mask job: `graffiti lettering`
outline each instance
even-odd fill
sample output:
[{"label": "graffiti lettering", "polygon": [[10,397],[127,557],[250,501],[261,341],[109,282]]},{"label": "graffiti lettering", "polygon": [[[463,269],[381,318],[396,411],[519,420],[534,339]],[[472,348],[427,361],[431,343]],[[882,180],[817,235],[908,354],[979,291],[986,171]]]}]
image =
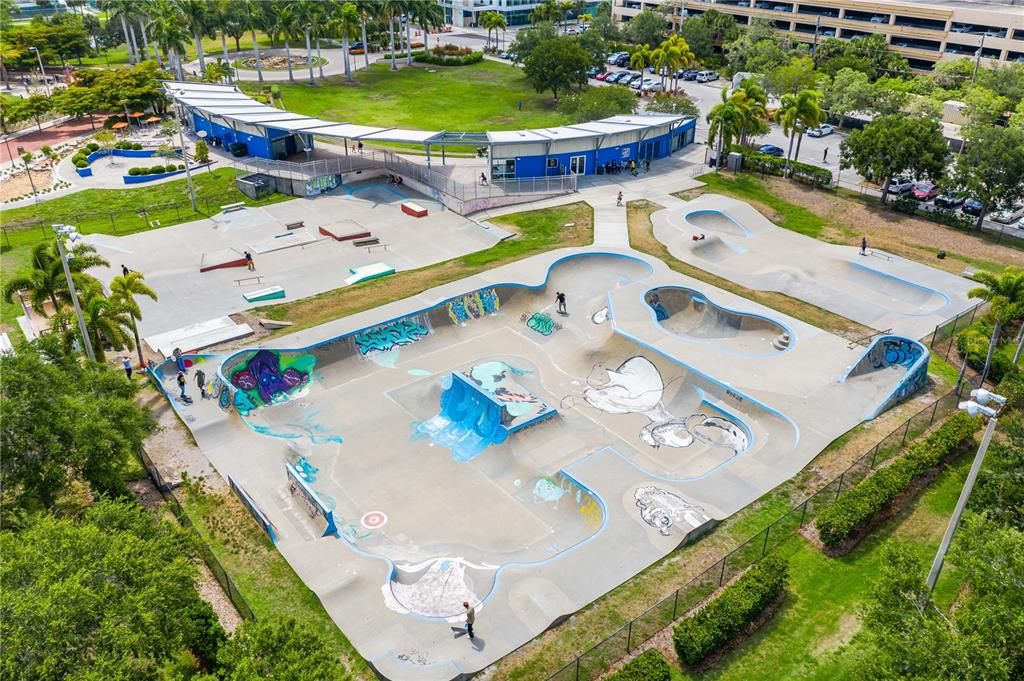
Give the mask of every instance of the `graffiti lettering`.
[{"label": "graffiti lettering", "polygon": [[524,313],[521,318],[530,329],[544,336],[549,336],[555,331],[559,330],[563,327],[548,316],[540,312],[537,312],[531,315]]},{"label": "graffiti lettering", "polygon": [[487,290],[480,290],[451,300],[447,305],[449,316],[454,323],[462,325],[471,319],[478,319],[483,316],[496,314],[500,307],[500,300],[496,288]]},{"label": "graffiti lettering", "polygon": [[380,352],[411,344],[428,335],[430,330],[417,323],[409,320],[400,320],[390,324],[372,329],[354,336],[354,340],[361,355],[366,355],[372,352]]},{"label": "graffiti lettering", "polygon": [[740,402],[744,402],[744,397],[732,391],[727,389],[726,392],[727,395]]}]

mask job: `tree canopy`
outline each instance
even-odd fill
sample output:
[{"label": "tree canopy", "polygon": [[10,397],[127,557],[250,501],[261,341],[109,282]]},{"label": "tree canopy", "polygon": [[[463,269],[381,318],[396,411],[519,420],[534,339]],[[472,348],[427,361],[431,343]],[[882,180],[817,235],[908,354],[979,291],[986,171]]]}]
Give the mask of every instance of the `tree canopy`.
[{"label": "tree canopy", "polygon": [[558,98],[559,93],[586,86],[587,82],[587,70],[591,67],[592,56],[577,41],[567,38],[552,38],[542,42],[534,48],[524,62],[524,72],[527,79],[539,93],[550,89],[554,98]]},{"label": "tree canopy", "polygon": [[320,635],[293,620],[259,619],[244,622],[227,642],[220,646],[218,657],[219,672],[200,681],[248,681],[253,678],[267,681],[346,681],[349,677],[337,657]]},{"label": "tree canopy", "polygon": [[623,88],[589,88],[563,99],[559,104],[558,110],[565,115],[574,123],[596,120],[622,114],[635,113],[637,108],[637,99],[630,90]]},{"label": "tree canopy", "polygon": [[[957,158],[951,177],[952,183],[959,189],[980,201],[987,210],[1012,203],[1024,198],[1024,129],[992,126],[970,128],[966,149]],[[978,216],[979,229],[982,217]]]},{"label": "tree canopy", "polygon": [[644,9],[626,24],[625,31],[629,39],[638,44],[644,44],[651,46],[661,43],[667,33],[668,25],[663,15],[650,9]]}]

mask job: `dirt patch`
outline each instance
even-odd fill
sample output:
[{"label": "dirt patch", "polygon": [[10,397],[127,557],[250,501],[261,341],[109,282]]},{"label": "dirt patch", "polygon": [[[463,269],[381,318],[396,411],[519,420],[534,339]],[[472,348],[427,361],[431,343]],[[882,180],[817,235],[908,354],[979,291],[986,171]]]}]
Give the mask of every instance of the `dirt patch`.
[{"label": "dirt patch", "polygon": [[0,201],[6,201],[21,197],[30,197],[33,192],[33,182],[35,191],[40,191],[50,187],[54,182],[54,176],[52,169],[31,169],[31,180],[25,171],[8,176],[0,184]]},{"label": "dirt patch", "polygon": [[209,487],[216,489],[226,489],[227,485],[214,469],[172,407],[161,393],[154,389],[148,389],[141,392],[138,399],[139,403],[151,413],[157,422],[157,427],[144,443],[145,451],[156,466],[167,483],[173,485],[181,482],[185,476],[194,480],[204,480]]},{"label": "dirt patch", "polygon": [[196,586],[201,598],[211,604],[221,625],[230,636],[241,623],[242,619],[232,603],[212,573],[204,562],[198,560],[199,578]]},{"label": "dirt patch", "polygon": [[[783,200],[802,207],[826,219],[827,224],[821,240],[846,245],[857,245],[862,236],[867,238],[870,247],[889,252],[959,275],[967,264],[995,269],[1001,266],[1024,266],[1024,250],[1003,244],[997,244],[974,233],[963,231],[883,208],[871,197],[852,198],[846,195],[817,190],[778,178],[767,178],[766,183],[772,192]],[[938,250],[945,250],[949,257],[941,260],[935,257]],[[1014,243],[1017,239],[1008,236],[1005,243]]]},{"label": "dirt patch", "polygon": [[813,657],[822,657],[840,648],[850,642],[861,628],[861,623],[855,613],[849,612],[844,612],[841,616],[838,623],[838,631],[834,634],[820,640],[812,653]]}]

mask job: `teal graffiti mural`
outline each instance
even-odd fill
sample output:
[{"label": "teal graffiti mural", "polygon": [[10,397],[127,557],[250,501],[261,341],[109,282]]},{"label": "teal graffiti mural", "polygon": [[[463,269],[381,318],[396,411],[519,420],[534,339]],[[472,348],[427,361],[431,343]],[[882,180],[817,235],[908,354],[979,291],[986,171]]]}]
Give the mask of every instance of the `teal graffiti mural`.
[{"label": "teal graffiti mural", "polygon": [[231,372],[229,380],[232,386],[236,388],[233,401],[240,414],[245,415],[259,407],[287,399],[288,395],[309,383],[312,378],[316,359],[312,354],[288,355],[275,351],[263,349],[256,352],[240,366]]},{"label": "teal graffiti mural", "polygon": [[425,325],[410,319],[403,319],[356,334],[353,339],[360,354],[364,356],[376,352],[384,352],[414,343],[429,334],[430,330]]},{"label": "teal graffiti mural", "polygon": [[487,290],[481,290],[450,300],[447,306],[449,316],[455,324],[464,324],[471,319],[478,319],[482,316],[496,314],[500,308],[500,300],[496,288]]},{"label": "teal graffiti mural", "polygon": [[544,336],[549,336],[554,332],[561,329],[563,327],[545,314],[540,312],[536,312],[531,315],[528,313],[524,313],[521,318],[526,324],[528,328]]}]

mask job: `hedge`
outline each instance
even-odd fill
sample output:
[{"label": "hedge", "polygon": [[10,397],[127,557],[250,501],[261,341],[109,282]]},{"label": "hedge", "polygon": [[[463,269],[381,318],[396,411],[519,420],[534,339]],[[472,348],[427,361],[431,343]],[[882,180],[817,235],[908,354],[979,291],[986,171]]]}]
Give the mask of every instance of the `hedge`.
[{"label": "hedge", "polygon": [[815,523],[821,539],[826,546],[833,547],[847,538],[857,529],[865,524],[877,513],[886,507],[902,492],[908,488],[914,478],[933,468],[972,437],[980,427],[982,421],[963,412],[958,412],[947,420],[941,427],[925,439],[915,442],[902,457],[890,465],[879,470],[840,496],[836,502],[819,513]]},{"label": "hedge", "polygon": [[[741,153],[744,160],[744,170],[776,176],[784,176],[786,164],[785,159],[761,153],[741,145],[731,145],[728,151]],[[796,181],[818,187],[825,187],[831,185],[833,178],[832,172],[826,169],[803,163],[790,161],[790,177]]]},{"label": "hedge", "polygon": [[436,54],[421,51],[417,52],[413,52],[413,59],[417,62],[428,63],[433,65],[452,66],[459,66],[475,64],[483,60],[484,54],[481,52],[473,52],[465,56],[458,57],[452,56],[441,56]]},{"label": "hedge", "polygon": [[626,664],[618,671],[608,677],[606,681],[669,681],[671,677],[671,670],[669,664],[657,649],[649,649]]},{"label": "hedge", "polygon": [[754,565],[749,570],[693,615],[678,623],[673,630],[673,643],[680,660],[687,665],[696,665],[723,646],[757,618],[769,603],[782,593],[786,585],[788,566],[784,559],[774,554],[770,554]]},{"label": "hedge", "polygon": [[1006,398],[1006,403],[1004,408],[1010,410],[1019,410],[1024,409],[1024,371],[1012,365],[1011,368],[1005,375],[999,383],[995,392],[1000,395]]},{"label": "hedge", "polygon": [[[956,340],[957,351],[961,357],[966,356],[968,366],[979,372],[983,370],[992,334],[994,330],[994,324],[987,315],[973,322],[958,333]],[[1012,342],[1003,342],[996,347],[989,370],[988,378],[997,383],[1014,368],[1013,359],[1016,349],[1016,344]],[[975,348],[974,352],[968,353],[968,347]]]}]

